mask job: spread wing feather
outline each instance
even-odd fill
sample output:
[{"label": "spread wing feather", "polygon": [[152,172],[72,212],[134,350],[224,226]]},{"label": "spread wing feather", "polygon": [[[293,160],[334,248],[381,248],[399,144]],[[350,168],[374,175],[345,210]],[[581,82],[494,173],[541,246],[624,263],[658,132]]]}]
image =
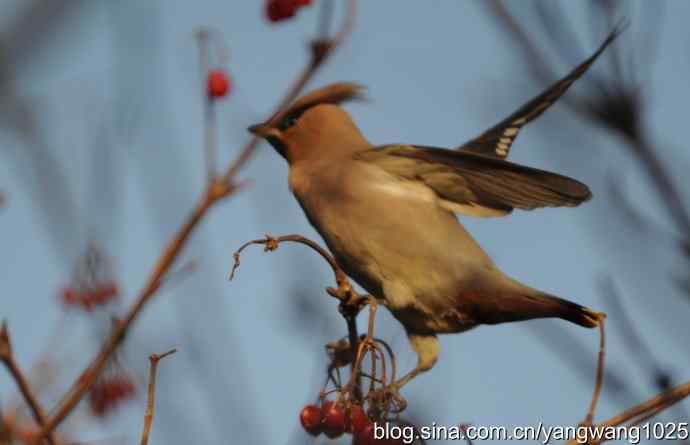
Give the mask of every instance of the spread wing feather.
[{"label": "spread wing feather", "polygon": [[576,206],[592,197],[589,188],[581,182],[561,175],[516,164],[503,160],[470,153],[431,147],[404,145],[387,145],[358,153],[355,157],[375,164],[389,173],[402,179],[422,182],[436,193],[442,201],[442,205],[450,210],[475,216],[499,216],[509,213],[515,208],[526,210],[544,207]]},{"label": "spread wing feather", "polygon": [[575,81],[585,73],[606,48],[624,29],[624,25],[616,28],[599,47],[595,53],[575,68],[567,75],[549,88],[525,104],[505,119],[479,136],[458,147],[457,150],[475,153],[501,159],[507,158],[512,144],[523,126],[540,116],[564,94]]}]

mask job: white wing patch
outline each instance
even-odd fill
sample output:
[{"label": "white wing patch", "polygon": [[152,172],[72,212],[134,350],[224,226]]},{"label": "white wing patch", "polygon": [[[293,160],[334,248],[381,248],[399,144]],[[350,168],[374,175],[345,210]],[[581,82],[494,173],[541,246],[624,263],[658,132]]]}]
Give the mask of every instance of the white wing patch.
[{"label": "white wing patch", "polygon": [[510,213],[510,211],[495,209],[482,206],[474,203],[462,204],[440,198],[433,189],[421,182],[395,179],[386,173],[374,181],[369,182],[369,186],[385,193],[392,197],[418,201],[426,203],[434,203],[444,209],[456,213],[460,213],[467,216],[480,217],[499,217]]},{"label": "white wing patch", "polygon": [[502,158],[506,158],[508,156],[510,148],[520,129],[520,125],[524,125],[524,119],[522,118],[513,122],[513,126],[508,127],[504,130],[495,147],[495,151],[496,155]]}]

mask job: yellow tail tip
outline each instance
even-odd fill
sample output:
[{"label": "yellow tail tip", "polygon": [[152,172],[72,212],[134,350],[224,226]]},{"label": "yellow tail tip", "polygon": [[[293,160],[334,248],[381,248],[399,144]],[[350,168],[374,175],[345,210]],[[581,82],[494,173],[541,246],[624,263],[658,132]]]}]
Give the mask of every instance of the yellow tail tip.
[{"label": "yellow tail tip", "polygon": [[583,312],[584,318],[587,324],[587,327],[594,328],[599,326],[601,322],[607,317],[606,313],[602,312],[595,311],[589,308],[583,308]]}]

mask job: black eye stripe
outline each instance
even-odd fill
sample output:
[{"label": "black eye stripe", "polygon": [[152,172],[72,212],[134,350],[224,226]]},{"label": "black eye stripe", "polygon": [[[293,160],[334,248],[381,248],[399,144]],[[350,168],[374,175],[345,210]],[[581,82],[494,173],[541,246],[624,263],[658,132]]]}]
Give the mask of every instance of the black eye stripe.
[{"label": "black eye stripe", "polygon": [[284,117],[281,121],[278,127],[281,131],[283,131],[289,128],[295,124],[306,110],[307,109],[301,109],[303,110],[298,110],[291,113]]}]

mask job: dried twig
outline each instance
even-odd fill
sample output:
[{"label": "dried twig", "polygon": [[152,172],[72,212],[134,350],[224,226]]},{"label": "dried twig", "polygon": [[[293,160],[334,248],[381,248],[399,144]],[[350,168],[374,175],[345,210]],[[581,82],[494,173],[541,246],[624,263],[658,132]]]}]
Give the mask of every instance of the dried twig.
[{"label": "dried twig", "polygon": [[[341,303],[340,311],[348,322],[348,327],[352,327],[355,337],[358,337],[356,326],[354,319],[361,309],[366,301],[366,297],[360,296],[353,288],[346,275],[329,252],[313,241],[298,234],[293,234],[276,237],[268,235],[264,238],[249,241],[242,245],[237,251],[233,253],[234,263],[230,273],[229,279],[232,280],[238,267],[240,266],[240,257],[243,250],[251,245],[264,245],[264,251],[267,252],[276,250],[281,242],[292,242],[302,244],[307,246],[318,253],[330,266],[334,274],[337,288],[327,288],[327,292],[335,298],[339,299]],[[354,335],[350,332],[350,338]]]},{"label": "dried twig", "polygon": [[[327,288],[327,293],[340,301],[339,311],[346,321],[347,325],[351,357],[356,358],[361,345],[359,339],[356,317],[367,302],[367,297],[359,295],[353,288],[346,275],[329,252],[313,241],[300,235],[293,234],[276,237],[268,235],[264,238],[249,241],[242,245],[237,251],[233,253],[234,263],[229,276],[231,281],[234,277],[235,273],[240,264],[240,257],[243,250],[251,245],[264,245],[264,252],[276,250],[281,242],[293,242],[305,245],[318,253],[330,266],[334,274],[337,288]],[[354,390],[356,395],[360,397],[360,383],[358,374]],[[352,360],[351,367],[354,376],[357,368],[356,360]],[[371,332],[374,326],[369,326]],[[370,319],[370,324],[374,322]]]},{"label": "dried twig", "polygon": [[242,251],[251,245],[264,245],[264,251],[267,252],[276,250],[281,242],[293,242],[303,244],[309,247],[318,253],[330,266],[334,273],[336,282],[339,287],[343,287],[344,291],[351,292],[352,288],[345,274],[340,268],[330,253],[313,241],[300,235],[294,234],[275,237],[268,235],[264,238],[249,241],[242,245],[237,251],[233,253],[234,263],[228,279],[233,280],[236,271],[240,264],[240,258]]},{"label": "dried twig", "polygon": [[216,161],[217,157],[216,142],[216,116],[213,98],[208,95],[205,82],[209,72],[210,66],[208,50],[209,38],[210,31],[207,29],[201,29],[195,34],[198,41],[202,84],[204,85],[203,93],[205,98],[204,105],[204,155],[206,166],[207,179],[210,183],[217,177],[217,170]]},{"label": "dried twig", "polygon": [[[636,79],[641,77],[638,71],[625,73],[623,69],[623,55],[619,47],[615,45],[611,49],[612,71],[608,77],[597,77],[591,80],[597,88],[597,94],[590,97],[570,94],[563,98],[563,103],[567,105],[575,112],[587,119],[623,136],[630,151],[643,166],[651,179],[659,195],[664,197],[660,202],[664,205],[676,224],[679,234],[686,237],[690,230],[690,210],[684,201],[677,182],[664,166],[655,144],[651,143],[642,123],[645,105]],[[537,79],[544,80],[545,74],[553,71],[533,40],[527,34],[526,27],[519,25],[502,1],[493,0],[487,3],[492,16],[498,21],[501,29],[510,33],[513,41],[522,49],[530,62],[529,67]],[[618,12],[611,2],[592,2],[587,4],[592,16],[605,18],[609,27],[615,25]],[[562,33],[569,25],[557,8],[553,7],[549,9],[548,18],[540,16],[539,6],[535,12],[543,27],[548,31],[550,27]],[[652,53],[656,45],[655,40],[656,32],[647,32],[644,39],[648,41],[648,52]],[[559,39],[554,42],[562,54],[570,51],[563,45],[571,39]],[[648,67],[654,64],[646,63],[635,67]],[[656,17],[655,28],[658,28],[658,17]]]},{"label": "dried twig", "polygon": [[158,362],[164,358],[177,352],[177,349],[172,349],[160,355],[153,354],[149,357],[150,365],[148,390],[147,405],[144,420],[144,427],[141,438],[140,445],[147,445],[150,432],[153,420],[155,395],[156,377]]},{"label": "dried twig", "polygon": [[[244,147],[222,175],[211,182],[191,214],[164,250],[156,264],[144,288],[123,319],[122,323],[118,324],[97,355],[75,381],[54,410],[55,414],[48,420],[41,433],[41,437],[45,437],[57,427],[76,406],[105,367],[109,358],[124,339],[129,328],[160,286],[161,281],[182,250],[194,230],[210,208],[219,201],[235,193],[243,185],[235,182],[237,174],[252,156],[259,143],[259,137],[253,137]],[[348,14],[341,28],[334,38],[329,40],[319,39],[312,44],[311,58],[309,62],[277,107],[274,116],[293,101],[302,91],[307,82],[311,79],[328,56],[350,35],[354,18],[356,0],[349,0]]]},{"label": "dried twig", "polygon": [[[34,393],[28,381],[23,374],[15,361],[13,353],[9,334],[6,322],[3,322],[0,331],[0,359],[5,365],[15,381],[22,395],[29,407],[35,420],[41,428],[45,427],[47,420],[45,413]],[[56,445],[56,441],[52,433],[46,436],[48,443],[52,445]]]},{"label": "dried twig", "polygon": [[639,332],[638,327],[633,321],[628,313],[626,306],[622,300],[622,296],[616,286],[612,277],[609,276],[604,278],[600,281],[600,286],[606,297],[606,302],[610,305],[612,313],[616,313],[623,339],[631,355],[635,358],[634,362],[638,364],[649,376],[656,386],[658,390],[664,391],[670,389],[671,385],[670,376],[660,363]]},{"label": "dried twig", "polygon": [[[628,425],[638,424],[639,422],[648,420],[652,415],[657,414],[670,407],[687,397],[690,393],[690,381],[684,384],[662,393],[640,404],[628,409],[606,421],[592,427],[594,430],[601,431],[606,428],[614,427],[628,423]],[[597,445],[605,439],[592,439],[588,445]],[[570,439],[565,445],[576,445],[579,443],[577,439]]]},{"label": "dried twig", "polygon": [[[351,34],[356,14],[356,0],[348,0],[347,14],[341,27],[333,38],[329,38],[321,36],[311,42],[310,49],[310,59],[303,72],[298,76],[285,96],[276,108],[268,123],[274,123],[280,116],[281,111],[285,109],[294,101],[324,62]],[[223,180],[227,182],[236,176],[237,172],[242,168],[251,157],[258,146],[261,138],[256,136],[248,143],[239,155],[231,164],[223,176]]]},{"label": "dried twig", "polygon": [[0,406],[0,445],[10,445],[12,442],[12,433],[9,426],[8,426],[1,408]]},{"label": "dried twig", "polygon": [[592,424],[596,408],[600,397],[604,379],[605,361],[605,339],[606,341],[604,324],[605,318],[601,316],[599,320],[600,338],[600,345],[597,363],[596,380],[592,398],[590,406],[584,421],[583,423],[588,426]]}]

